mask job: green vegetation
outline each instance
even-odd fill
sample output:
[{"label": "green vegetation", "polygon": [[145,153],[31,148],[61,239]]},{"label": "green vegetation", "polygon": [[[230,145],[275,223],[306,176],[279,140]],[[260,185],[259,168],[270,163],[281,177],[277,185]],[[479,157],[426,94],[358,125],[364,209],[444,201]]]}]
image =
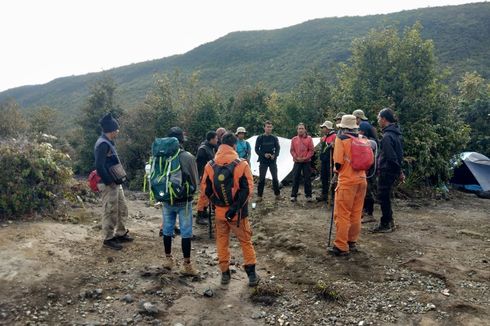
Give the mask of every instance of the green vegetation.
[{"label": "green vegetation", "polygon": [[41,143],[24,139],[18,140],[13,139],[0,141],[0,182],[0,218],[11,217],[16,217],[35,212],[45,212],[55,207],[58,197],[66,189],[68,184],[72,179],[71,165],[69,156],[54,148],[48,143]]},{"label": "green vegetation", "polygon": [[[283,29],[267,31],[235,32],[209,43],[200,46],[185,54],[126,66],[107,71],[119,86],[115,94],[121,106],[126,109],[134,108],[145,99],[147,91],[152,87],[154,74],[171,74],[176,70],[187,76],[198,70],[200,86],[212,87],[221,90],[228,98],[245,86],[252,86],[262,83],[269,91],[288,92],[295,88],[299,82],[298,77],[313,69],[319,69],[329,81],[334,79],[337,63],[347,60],[350,56],[349,48],[353,39],[365,36],[368,30],[392,27],[399,31],[420,21],[424,28],[421,32],[422,38],[433,40],[440,65],[438,69],[449,68],[450,73],[447,77],[453,85],[466,71],[477,71],[485,78],[490,78],[490,57],[488,53],[490,42],[490,3],[478,3],[458,6],[419,9],[384,15],[317,19]],[[93,84],[104,73],[94,73],[81,76],[59,78],[45,85],[20,87],[0,93],[0,102],[8,98],[14,98],[24,109],[47,105],[60,111],[64,120],[73,121],[89,92],[87,85]]]}]

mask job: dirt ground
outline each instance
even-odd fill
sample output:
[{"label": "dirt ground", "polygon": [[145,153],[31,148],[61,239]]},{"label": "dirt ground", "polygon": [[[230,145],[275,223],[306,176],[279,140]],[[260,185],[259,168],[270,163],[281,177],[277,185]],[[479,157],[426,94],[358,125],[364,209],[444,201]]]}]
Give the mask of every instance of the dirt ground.
[{"label": "dirt ground", "polygon": [[[470,194],[452,193],[449,201],[416,201],[396,200],[394,209],[397,227],[395,233],[374,235],[366,232],[373,224],[364,225],[359,243],[360,252],[345,258],[333,258],[326,251],[330,213],[324,203],[307,204],[302,196],[296,204],[267,198],[251,211],[261,284],[258,291],[248,288],[238,243],[232,239],[234,262],[232,281],[228,287],[221,286],[214,241],[208,238],[207,227],[195,226],[192,256],[200,272],[200,277],[191,278],[179,276],[178,269],[170,271],[162,269],[163,247],[158,232],[162,211],[148,206],[141,194],[129,194],[130,217],[127,225],[136,240],[118,253],[101,247],[100,234],[100,209],[95,203],[69,211],[77,224],[48,221],[1,222],[0,233],[0,325],[229,325],[488,325],[490,318],[490,202]],[[180,237],[174,239],[174,256],[181,257]],[[283,192],[285,198],[291,189],[285,188]]]}]

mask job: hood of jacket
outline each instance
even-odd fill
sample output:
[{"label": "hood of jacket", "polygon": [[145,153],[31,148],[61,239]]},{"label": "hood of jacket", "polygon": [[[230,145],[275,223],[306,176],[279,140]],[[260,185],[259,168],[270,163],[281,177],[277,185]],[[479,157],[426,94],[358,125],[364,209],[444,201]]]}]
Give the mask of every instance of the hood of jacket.
[{"label": "hood of jacket", "polygon": [[391,132],[397,135],[401,135],[401,132],[398,126],[394,124],[391,124],[386,127],[382,129],[383,133],[390,132]]},{"label": "hood of jacket", "polygon": [[222,165],[228,164],[232,162],[237,159],[238,159],[238,155],[234,148],[228,145],[222,144],[217,151],[214,159],[217,164]]}]

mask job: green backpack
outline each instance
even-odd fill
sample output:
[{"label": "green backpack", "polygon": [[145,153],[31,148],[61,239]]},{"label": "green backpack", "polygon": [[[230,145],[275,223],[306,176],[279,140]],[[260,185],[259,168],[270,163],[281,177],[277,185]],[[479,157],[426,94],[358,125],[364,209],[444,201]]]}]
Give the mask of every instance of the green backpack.
[{"label": "green backpack", "polygon": [[189,196],[194,190],[188,179],[181,169],[180,161],[179,157],[182,152],[180,148],[178,140],[174,137],[168,137],[164,138],[156,138],[152,145],[152,156],[149,162],[150,167],[149,172],[149,176],[144,177],[149,179],[150,198],[158,202],[166,202],[173,205],[175,199],[181,199]]}]

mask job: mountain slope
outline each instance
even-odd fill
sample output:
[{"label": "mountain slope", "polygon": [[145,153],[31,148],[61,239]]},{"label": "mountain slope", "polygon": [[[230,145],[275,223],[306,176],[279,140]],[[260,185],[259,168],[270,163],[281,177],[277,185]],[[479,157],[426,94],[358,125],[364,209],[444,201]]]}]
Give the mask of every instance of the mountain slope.
[{"label": "mountain slope", "polygon": [[[231,33],[217,40],[200,46],[184,54],[130,65],[112,69],[106,72],[114,78],[119,85],[118,92],[123,106],[128,107],[141,101],[152,85],[155,74],[178,70],[184,73],[199,71],[202,84],[216,86],[226,93],[232,92],[243,85],[263,81],[268,87],[283,91],[290,90],[305,71],[315,66],[327,71],[337,63],[348,59],[350,54],[349,49],[353,39],[365,35],[370,29],[386,26],[395,26],[401,29],[420,21],[424,27],[422,36],[434,40],[441,67],[450,67],[453,72],[452,79],[459,77],[463,72],[476,70],[485,77],[490,77],[490,37],[490,3],[478,3],[458,6],[452,6],[405,11],[393,14],[358,17],[327,18],[313,20],[297,25],[277,30],[263,31],[237,32]],[[48,105],[59,109],[67,115],[74,113],[82,104],[88,90],[87,84],[100,77],[102,73],[93,73],[85,75],[59,78],[43,85],[19,87],[0,93],[0,101],[13,97],[21,106],[29,108],[44,105]]]}]

